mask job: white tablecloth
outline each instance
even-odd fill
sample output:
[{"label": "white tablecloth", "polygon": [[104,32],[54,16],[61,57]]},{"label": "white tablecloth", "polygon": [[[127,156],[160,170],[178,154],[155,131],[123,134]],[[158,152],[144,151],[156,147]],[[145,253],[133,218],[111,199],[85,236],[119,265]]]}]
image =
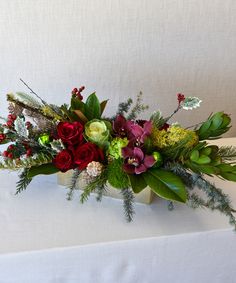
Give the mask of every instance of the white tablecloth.
[{"label": "white tablecloth", "polygon": [[[0,177],[0,283],[17,282],[15,283],[80,282],[84,283],[147,282],[214,282],[218,283],[236,282],[236,235],[228,223],[228,219],[218,213],[213,213],[206,210],[193,210],[181,204],[177,204],[172,212],[168,211],[166,201],[157,198],[152,205],[136,204],[136,214],[133,223],[126,223],[123,217],[122,201],[105,197],[101,203],[97,203],[93,196],[83,206],[79,202],[78,191],[71,202],[66,200],[66,190],[56,184],[56,176],[37,177],[25,192],[15,197],[15,183],[17,179],[16,174],[1,170]],[[236,184],[215,179],[216,183],[228,193],[236,208]],[[236,144],[236,139],[225,139],[220,142],[226,144]]]}]

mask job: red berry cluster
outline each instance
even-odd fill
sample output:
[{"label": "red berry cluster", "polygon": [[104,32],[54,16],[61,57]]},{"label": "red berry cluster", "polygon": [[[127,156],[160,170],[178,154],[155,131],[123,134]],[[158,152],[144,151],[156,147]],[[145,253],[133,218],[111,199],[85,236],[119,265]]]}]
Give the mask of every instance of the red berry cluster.
[{"label": "red berry cluster", "polygon": [[1,143],[6,139],[6,135],[4,134],[0,134],[0,143]]},{"label": "red berry cluster", "polygon": [[[7,151],[6,149],[2,154],[2,156],[7,158],[12,159],[14,158],[15,159],[19,158],[22,153],[22,150],[19,150],[17,146],[14,144],[12,144],[7,147]],[[32,155],[32,150],[28,144],[26,143],[23,144],[24,148],[23,151],[26,155],[28,157]]]},{"label": "red berry cluster", "polygon": [[185,100],[185,96],[183,94],[179,93],[177,95],[178,102],[179,104]]},{"label": "red berry cluster", "polygon": [[6,125],[10,128],[13,127],[14,122],[16,119],[17,118],[16,115],[10,114],[9,113]]},{"label": "red berry cluster", "polygon": [[4,151],[2,155],[7,158],[13,159],[15,154],[16,146],[12,144],[10,145],[9,145],[6,151]]},{"label": "red berry cluster", "polygon": [[76,96],[81,100],[83,100],[83,95],[82,97],[81,93],[85,88],[86,87],[82,86],[78,89],[76,88],[73,89],[71,93],[73,93],[71,94]]}]

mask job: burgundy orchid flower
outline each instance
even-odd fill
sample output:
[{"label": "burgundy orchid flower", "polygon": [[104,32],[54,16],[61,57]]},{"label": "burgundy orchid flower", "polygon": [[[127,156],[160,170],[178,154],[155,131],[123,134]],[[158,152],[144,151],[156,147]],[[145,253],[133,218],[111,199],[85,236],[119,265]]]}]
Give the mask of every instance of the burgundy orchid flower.
[{"label": "burgundy orchid flower", "polygon": [[113,123],[113,130],[115,134],[116,135],[120,137],[124,137],[127,136],[128,131],[127,126],[127,121],[125,117],[121,115],[118,115],[115,119]]},{"label": "burgundy orchid flower", "polygon": [[141,149],[137,147],[132,148],[128,147],[126,147],[122,149],[122,153],[124,160],[125,158],[123,168],[126,173],[131,174],[140,174],[147,171],[149,169],[148,168],[152,167],[155,163],[156,162],[153,156],[149,155],[145,155]]},{"label": "burgundy orchid flower", "polygon": [[127,121],[127,126],[129,133],[129,138],[133,143],[135,145],[139,146],[144,143],[146,137],[148,137],[151,133],[152,126],[152,122],[150,121],[146,121],[143,125],[143,127],[142,128],[139,124],[132,122],[134,121]]}]

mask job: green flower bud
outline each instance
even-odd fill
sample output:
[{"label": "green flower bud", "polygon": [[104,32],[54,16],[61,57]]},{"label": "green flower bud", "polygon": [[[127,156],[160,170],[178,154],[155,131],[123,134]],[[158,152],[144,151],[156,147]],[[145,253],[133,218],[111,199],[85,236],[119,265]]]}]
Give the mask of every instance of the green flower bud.
[{"label": "green flower bud", "polygon": [[155,162],[154,167],[160,167],[162,165],[163,161],[163,159],[160,153],[158,152],[153,152],[153,154],[152,154],[155,160],[156,160],[156,164]]},{"label": "green flower bud", "polygon": [[43,146],[44,146],[50,143],[50,136],[47,134],[42,134],[38,139],[39,144]]}]

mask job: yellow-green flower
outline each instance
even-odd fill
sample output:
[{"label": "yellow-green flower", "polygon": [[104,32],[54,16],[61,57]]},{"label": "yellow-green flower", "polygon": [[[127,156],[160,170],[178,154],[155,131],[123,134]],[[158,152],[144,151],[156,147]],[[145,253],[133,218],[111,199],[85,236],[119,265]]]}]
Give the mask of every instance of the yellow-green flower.
[{"label": "yellow-green flower", "polygon": [[107,142],[109,138],[109,130],[106,123],[104,121],[96,119],[94,119],[85,124],[85,135],[88,140],[100,146]]},{"label": "yellow-green flower", "polygon": [[127,138],[121,138],[117,137],[119,138],[114,138],[111,142],[108,149],[109,156],[110,154],[113,158],[117,159],[121,157],[122,157],[122,148],[127,146],[129,142]]},{"label": "yellow-green flower", "polygon": [[166,130],[162,130],[154,129],[152,131],[151,138],[154,146],[160,149],[164,149],[165,148],[174,146],[183,141],[186,140],[186,142],[185,146],[192,148],[198,141],[198,137],[195,131],[188,130],[175,125],[170,127]]}]

